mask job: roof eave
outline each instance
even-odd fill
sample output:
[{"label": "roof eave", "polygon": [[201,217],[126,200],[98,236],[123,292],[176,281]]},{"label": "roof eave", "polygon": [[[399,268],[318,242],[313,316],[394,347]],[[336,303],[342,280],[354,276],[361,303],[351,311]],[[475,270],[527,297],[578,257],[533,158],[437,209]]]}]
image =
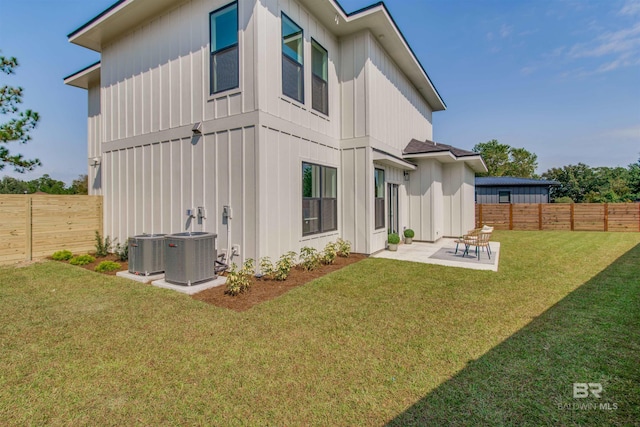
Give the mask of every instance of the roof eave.
[{"label": "roof eave", "polygon": [[89,89],[89,86],[94,83],[100,81],[100,71],[101,65],[100,61],[97,62],[81,70],[64,78],[64,84],[84,89]]}]

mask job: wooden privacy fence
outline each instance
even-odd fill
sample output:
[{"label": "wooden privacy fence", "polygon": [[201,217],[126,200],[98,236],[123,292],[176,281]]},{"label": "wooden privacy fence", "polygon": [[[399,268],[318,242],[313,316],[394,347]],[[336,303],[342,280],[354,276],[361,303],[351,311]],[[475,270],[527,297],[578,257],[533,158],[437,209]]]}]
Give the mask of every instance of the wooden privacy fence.
[{"label": "wooden privacy fence", "polygon": [[476,204],[476,227],[485,224],[493,225],[496,229],[511,230],[560,230],[583,231],[607,231],[636,232],[640,231],[640,203],[634,203],[598,204],[594,203],[580,204]]},{"label": "wooden privacy fence", "polygon": [[0,195],[0,263],[8,263],[45,257],[58,250],[67,249],[75,253],[86,252],[95,248],[95,231],[103,232],[102,196],[54,195]]}]

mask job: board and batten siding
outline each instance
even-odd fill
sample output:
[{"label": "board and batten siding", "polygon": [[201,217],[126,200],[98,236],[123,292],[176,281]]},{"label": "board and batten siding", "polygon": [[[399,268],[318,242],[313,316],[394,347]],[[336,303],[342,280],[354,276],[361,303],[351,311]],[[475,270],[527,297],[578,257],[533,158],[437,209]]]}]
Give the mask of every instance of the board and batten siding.
[{"label": "board and batten siding", "polygon": [[443,237],[450,237],[459,236],[474,228],[475,218],[474,185],[475,175],[473,171],[463,163],[443,164],[443,210],[444,226]]},{"label": "board and batten siding", "polygon": [[511,203],[549,203],[549,191],[548,187],[534,186],[516,186],[510,187],[506,186],[496,187],[482,187],[478,186],[476,189],[476,202],[479,204],[495,204],[499,203],[499,191],[509,191],[511,194]]},{"label": "board and batten siding", "polygon": [[92,84],[88,90],[88,117],[87,130],[88,146],[87,150],[88,158],[88,190],[90,195],[102,195],[102,164],[94,165],[94,158],[100,159],[102,155],[102,131],[100,91],[101,91],[99,84]]},{"label": "board and batten siding", "polygon": [[442,183],[443,175],[443,165],[436,160],[432,159],[422,159],[417,161],[418,169],[411,173],[409,184],[409,191],[410,223],[415,232],[414,240],[435,241],[443,237],[444,225],[443,192],[443,187]]},{"label": "board and batten siding", "polygon": [[[259,257],[268,256],[275,260],[285,253],[292,250],[298,252],[302,246],[311,246],[321,251],[327,243],[338,239],[342,226],[340,216],[342,200],[346,200],[341,193],[341,180],[340,151],[336,148],[278,130],[262,126],[259,132],[259,161],[258,166],[259,206],[257,219],[259,224]],[[306,236],[302,235],[302,162],[308,162],[336,168],[338,173],[338,181],[337,185],[338,197],[337,215],[338,229],[330,232]]]},{"label": "board and batten siding", "polygon": [[432,139],[432,109],[380,45],[369,31],[364,31],[341,39],[341,53],[342,133],[342,139],[370,137],[370,142],[373,146],[399,156],[411,139],[425,140]]},{"label": "board and batten siding", "polygon": [[[260,0],[256,4],[257,22],[256,53],[257,61],[258,109],[276,117],[296,124],[302,128],[323,134],[337,141],[341,135],[339,130],[341,113],[340,102],[340,81],[338,77],[340,47],[336,38],[330,31],[316,20],[307,10],[294,0]],[[281,16],[282,12],[303,29],[304,39],[304,104],[282,94],[282,47]],[[328,52],[328,116],[312,108],[312,57],[311,42],[313,38]]]},{"label": "board and batten siding", "polygon": [[193,0],[185,2],[124,35],[103,48],[101,67],[101,103],[103,115],[103,142],[114,141],[253,111],[256,109],[255,89],[255,69],[253,2],[238,1],[240,69],[240,88],[209,96],[210,56],[209,29],[209,13],[230,2],[226,0]]},{"label": "board and batten siding", "polygon": [[[242,258],[255,258],[257,254],[256,239],[257,185],[256,131],[255,126],[205,134],[199,137],[165,140],[139,146],[118,149],[104,153],[103,164],[105,171],[104,222],[105,234],[124,242],[128,237],[145,233],[174,233],[186,231],[204,231],[218,234],[217,245],[219,251],[231,245],[239,245]],[[196,209],[200,206],[205,208],[206,218],[200,222],[195,218],[187,218],[186,209]],[[222,210],[226,204],[233,208],[233,216],[228,225],[223,223]],[[230,241],[227,237],[230,225]]]},{"label": "board and batten siding", "polygon": [[372,138],[392,148],[384,151],[390,151],[396,155],[401,155],[402,151],[413,138],[422,141],[432,139],[432,110],[420,94],[380,45],[372,34],[367,32],[369,51],[369,59],[366,66],[368,115],[367,119],[370,123],[367,127]]}]

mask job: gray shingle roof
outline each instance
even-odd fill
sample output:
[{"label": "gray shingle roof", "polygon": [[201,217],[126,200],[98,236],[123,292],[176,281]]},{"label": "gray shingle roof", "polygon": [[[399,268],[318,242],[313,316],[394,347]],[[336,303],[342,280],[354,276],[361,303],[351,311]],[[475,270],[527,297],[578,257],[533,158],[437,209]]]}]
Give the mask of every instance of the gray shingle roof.
[{"label": "gray shingle roof", "polygon": [[503,176],[501,177],[475,177],[475,185],[483,187],[486,186],[555,186],[561,184],[557,181],[523,178]]},{"label": "gray shingle roof", "polygon": [[477,156],[481,155],[478,153],[461,149],[445,144],[437,143],[429,140],[423,141],[419,141],[415,139],[412,139],[403,151],[403,155],[421,154],[443,152],[451,152],[456,157]]}]

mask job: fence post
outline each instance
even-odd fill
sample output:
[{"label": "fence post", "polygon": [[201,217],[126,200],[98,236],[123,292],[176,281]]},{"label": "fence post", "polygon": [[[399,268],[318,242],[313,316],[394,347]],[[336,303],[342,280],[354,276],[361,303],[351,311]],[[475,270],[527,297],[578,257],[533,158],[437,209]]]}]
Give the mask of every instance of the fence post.
[{"label": "fence post", "polygon": [[542,207],[542,203],[539,203],[538,206],[538,212],[539,226],[539,230],[543,230],[543,222]]},{"label": "fence post", "polygon": [[[478,227],[481,227],[483,224],[482,212],[483,204],[479,204],[479,222]],[[639,221],[639,225],[640,227],[640,223]]]},{"label": "fence post", "polygon": [[575,226],[574,219],[574,204],[573,201],[570,205],[570,227],[571,231],[574,231],[574,224]]},{"label": "fence post", "polygon": [[609,214],[608,209],[608,203],[604,203],[604,230],[605,232],[608,231],[608,218]]},{"label": "fence post", "polygon": [[32,195],[26,195],[25,210],[26,210],[25,215],[26,219],[25,226],[26,235],[25,256],[26,261],[32,261],[32,240],[33,242],[32,233]]}]

